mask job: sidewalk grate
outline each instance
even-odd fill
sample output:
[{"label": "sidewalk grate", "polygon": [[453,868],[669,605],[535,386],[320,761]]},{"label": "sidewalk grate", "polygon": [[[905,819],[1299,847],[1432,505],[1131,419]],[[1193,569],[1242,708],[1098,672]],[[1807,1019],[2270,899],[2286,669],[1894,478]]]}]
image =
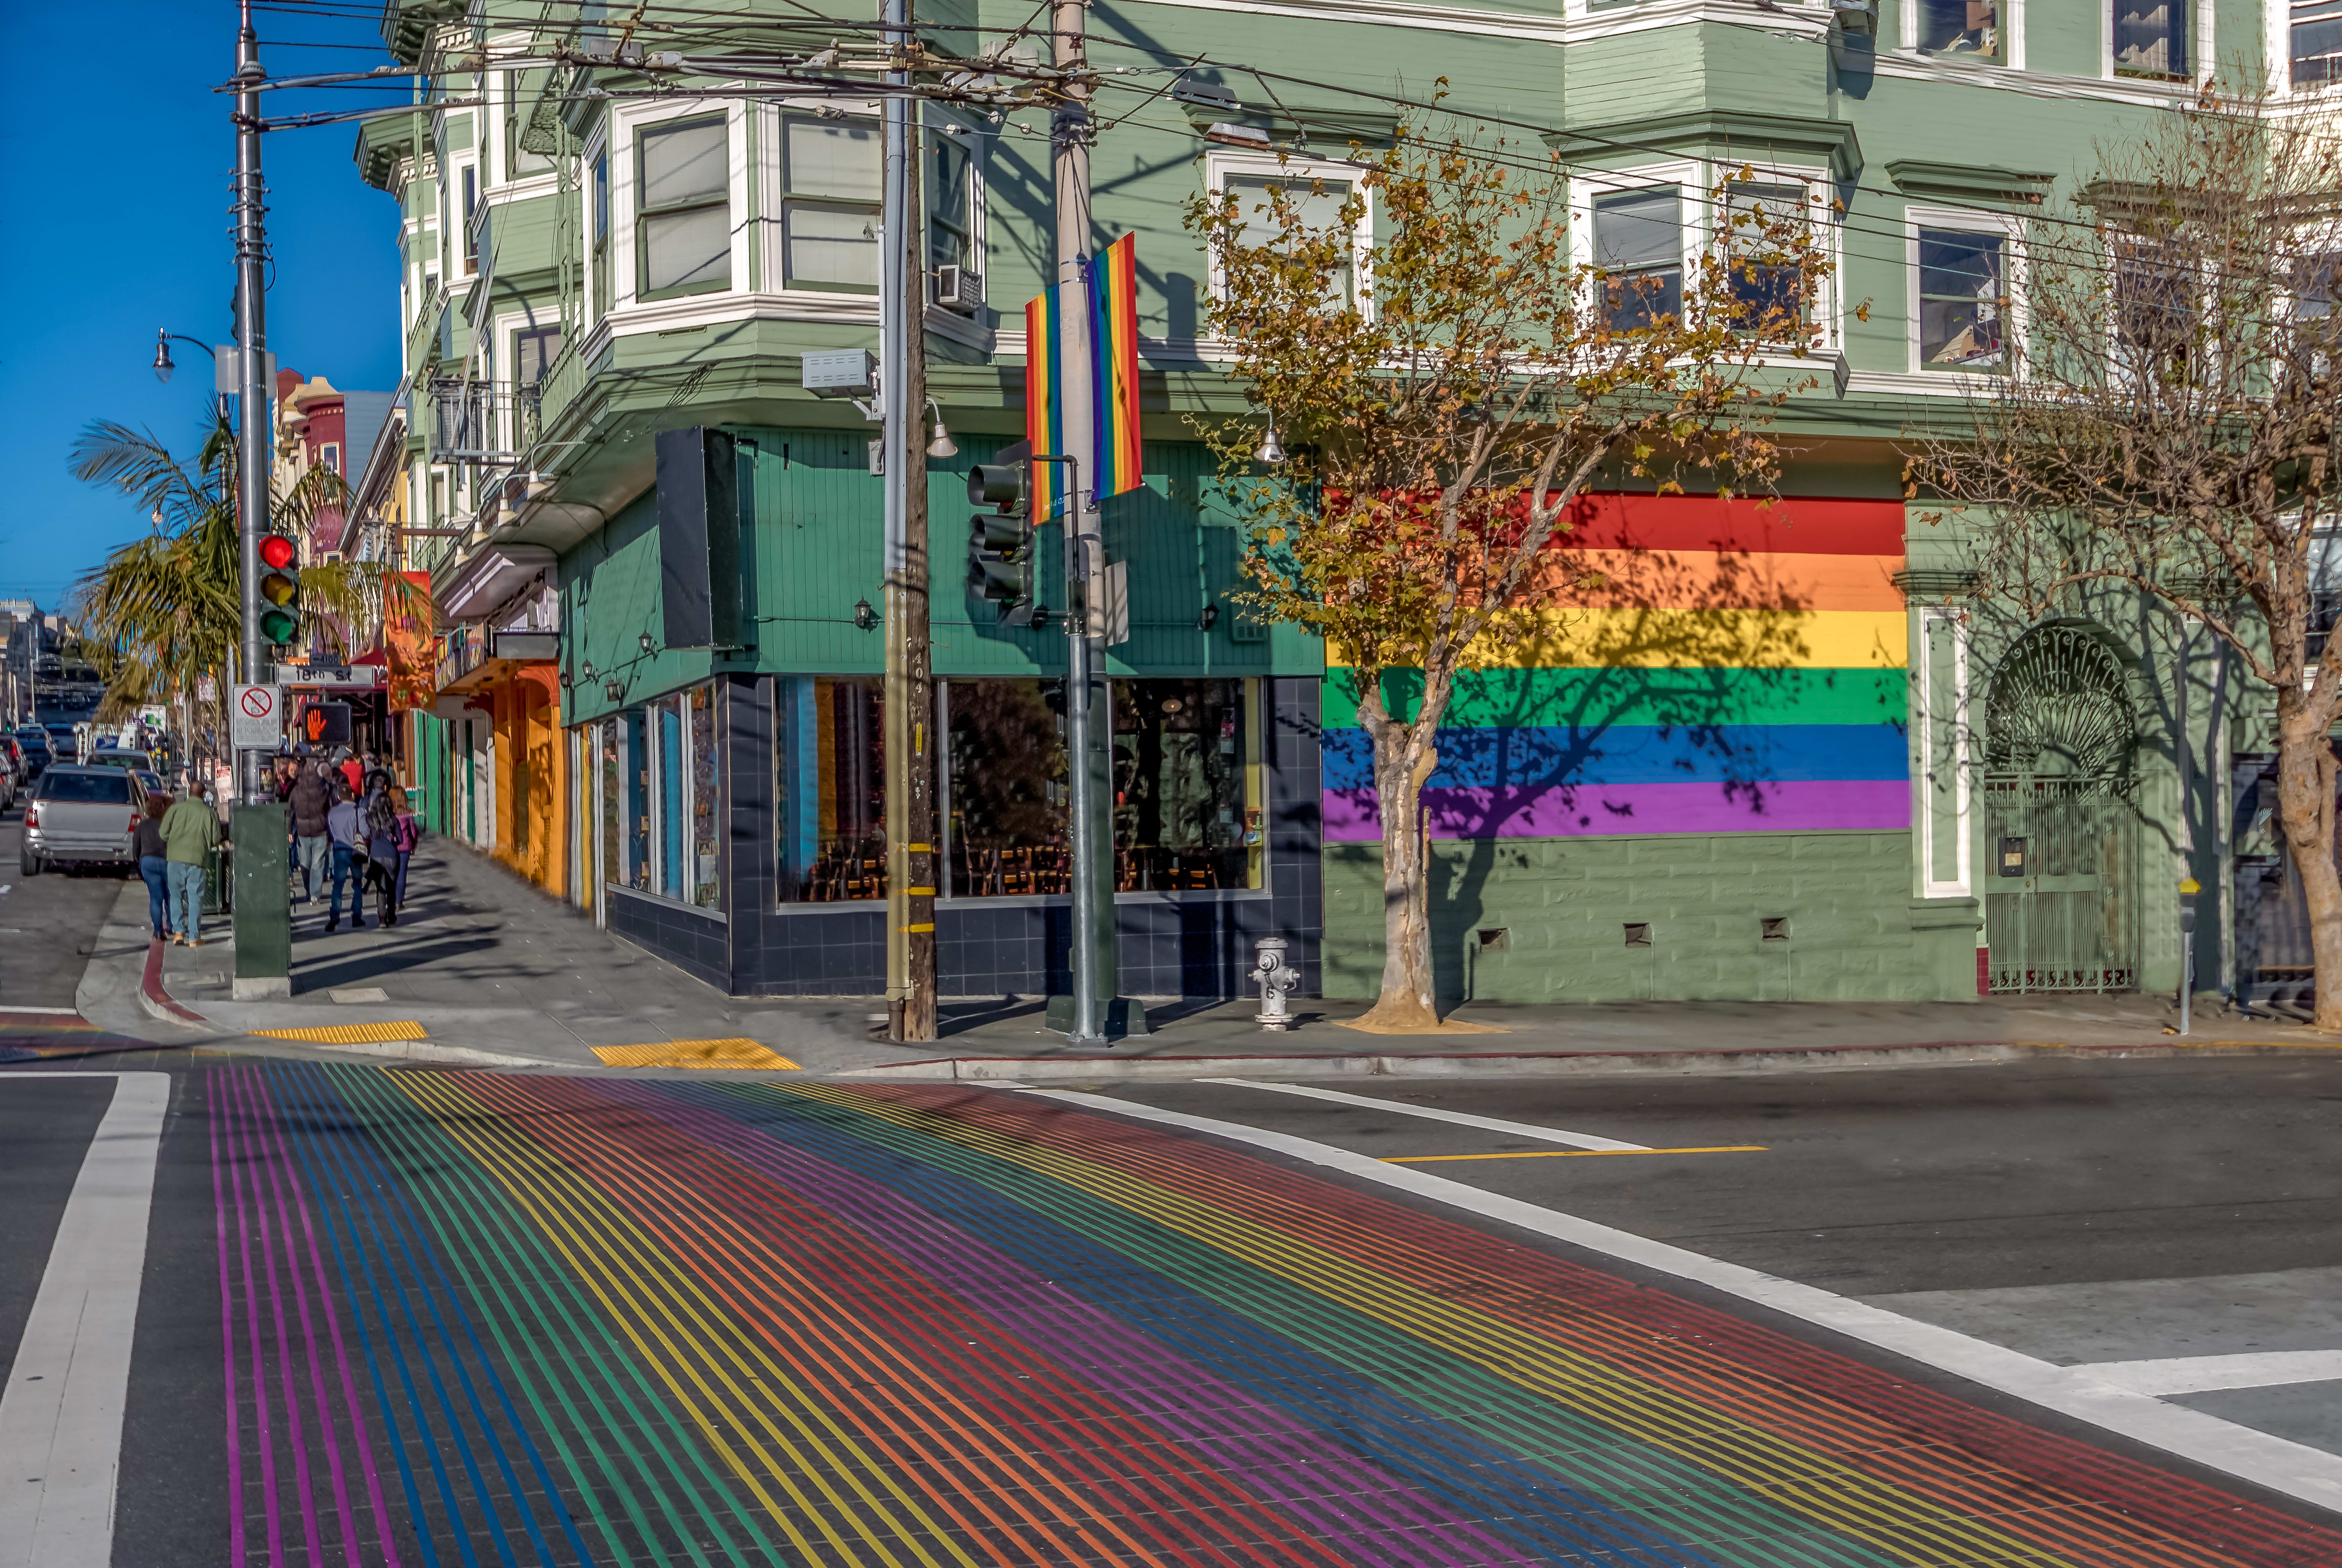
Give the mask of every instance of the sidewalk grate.
[{"label": "sidewalk grate", "polygon": [[420,1024],[410,1020],[376,1023],[276,1029],[255,1029],[247,1032],[259,1036],[321,1044],[350,1044],[397,1041],[415,1041],[427,1039],[427,1033]]},{"label": "sidewalk grate", "polygon": [[594,1047],[595,1054],[607,1066],[802,1070],[799,1064],[750,1038],[726,1038],[702,1040],[681,1040],[638,1045]]}]

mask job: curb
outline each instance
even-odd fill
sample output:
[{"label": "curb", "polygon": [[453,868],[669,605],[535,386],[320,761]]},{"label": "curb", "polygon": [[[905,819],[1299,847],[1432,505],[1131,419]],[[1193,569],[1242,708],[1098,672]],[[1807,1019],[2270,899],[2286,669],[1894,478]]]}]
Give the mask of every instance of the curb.
[{"label": "curb", "polygon": [[1880,1047],[1857,1046],[1697,1051],[1306,1056],[1250,1055],[1111,1058],[947,1058],[848,1070],[826,1076],[860,1080],[997,1082],[1127,1080],[1178,1080],[1223,1075],[1254,1075],[1283,1078],[1539,1076],[1839,1070],[1908,1065],[1999,1064],[2039,1054],[2037,1048],[1995,1041]]},{"label": "curb", "polygon": [[411,1040],[353,1043],[295,1042],[270,1038],[246,1031],[244,1038],[269,1047],[292,1047],[305,1051],[330,1051],[430,1065],[539,1068],[579,1072],[579,1064],[495,1052],[469,1047],[442,1044],[425,1040]]},{"label": "curb", "polygon": [[825,1077],[869,1081],[996,1083],[1129,1081],[1178,1081],[1226,1075],[1298,1079],[1381,1077],[1436,1078],[1653,1074],[1686,1075],[1988,1064],[2065,1057],[2127,1059],[2316,1054],[2342,1050],[2342,1042],[2174,1041],[2149,1044],[2075,1044],[2059,1042],[1957,1042],[1886,1046],[1834,1046],[1683,1051],[1416,1054],[1252,1055],[1067,1058],[942,1058],[841,1071]]},{"label": "curb", "polygon": [[170,997],[161,982],[165,944],[159,938],[150,942],[136,997],[142,1010],[158,1022],[211,1027],[210,1022]]}]

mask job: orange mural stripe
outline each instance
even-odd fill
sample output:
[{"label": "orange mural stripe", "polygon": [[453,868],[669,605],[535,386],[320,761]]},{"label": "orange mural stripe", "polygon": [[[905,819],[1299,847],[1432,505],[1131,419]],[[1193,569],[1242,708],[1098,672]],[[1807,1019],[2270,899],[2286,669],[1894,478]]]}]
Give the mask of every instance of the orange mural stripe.
[{"label": "orange mural stripe", "polygon": [[1906,599],[1892,579],[1904,566],[1903,555],[1572,549],[1546,552],[1540,558],[1532,579],[1536,588],[1554,595],[1554,604],[1594,608],[1769,609],[1801,611],[1902,611]]}]

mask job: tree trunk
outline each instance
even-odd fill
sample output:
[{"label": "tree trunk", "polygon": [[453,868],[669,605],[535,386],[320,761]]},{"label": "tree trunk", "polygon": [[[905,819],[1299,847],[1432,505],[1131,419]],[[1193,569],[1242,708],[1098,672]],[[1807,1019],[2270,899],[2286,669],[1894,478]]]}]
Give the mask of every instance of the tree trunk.
[{"label": "tree trunk", "polygon": [[2279,703],[2279,814],[2295,868],[2301,878],[2309,923],[2315,974],[2315,1028],[2342,1034],[2342,874],[2338,874],[2335,855],[2337,761],[2326,728],[2298,698]]},{"label": "tree trunk", "polygon": [[1413,724],[1393,721],[1382,708],[1378,688],[1361,691],[1360,716],[1375,744],[1374,771],[1381,832],[1386,933],[1385,967],[1377,1001],[1359,1023],[1393,1030],[1428,1030],[1437,1026],[1428,910],[1428,855],[1421,804],[1421,790],[1437,764],[1436,740],[1438,709],[1445,706],[1427,688],[1423,707]]}]

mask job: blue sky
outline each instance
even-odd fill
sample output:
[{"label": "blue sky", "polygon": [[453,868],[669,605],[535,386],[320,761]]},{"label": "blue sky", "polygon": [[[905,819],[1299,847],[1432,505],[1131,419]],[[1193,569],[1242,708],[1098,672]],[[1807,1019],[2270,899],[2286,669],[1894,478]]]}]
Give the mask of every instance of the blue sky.
[{"label": "blue sky", "polygon": [[[150,369],[158,326],[218,344],[232,340],[233,259],[226,213],[235,153],[226,98],[209,90],[234,70],[236,21],[235,0],[112,0],[95,11],[70,5],[10,5],[10,78],[0,98],[0,152],[11,230],[0,250],[8,327],[0,347],[0,598],[28,594],[51,609],[76,576],[147,525],[124,498],[75,482],[65,470],[73,438],[93,418],[149,428],[177,451],[192,450],[204,419],[211,376],[190,345],[173,345],[181,369],[165,387]],[[396,210],[392,199],[360,182],[351,157],[354,126],[273,133],[263,139],[275,270],[268,297],[268,340],[281,365],[346,389],[392,389],[398,379]],[[277,0],[255,17],[272,75],[370,68],[389,62],[375,29],[353,5]],[[395,89],[266,94],[269,112],[352,108],[404,96]]]}]

